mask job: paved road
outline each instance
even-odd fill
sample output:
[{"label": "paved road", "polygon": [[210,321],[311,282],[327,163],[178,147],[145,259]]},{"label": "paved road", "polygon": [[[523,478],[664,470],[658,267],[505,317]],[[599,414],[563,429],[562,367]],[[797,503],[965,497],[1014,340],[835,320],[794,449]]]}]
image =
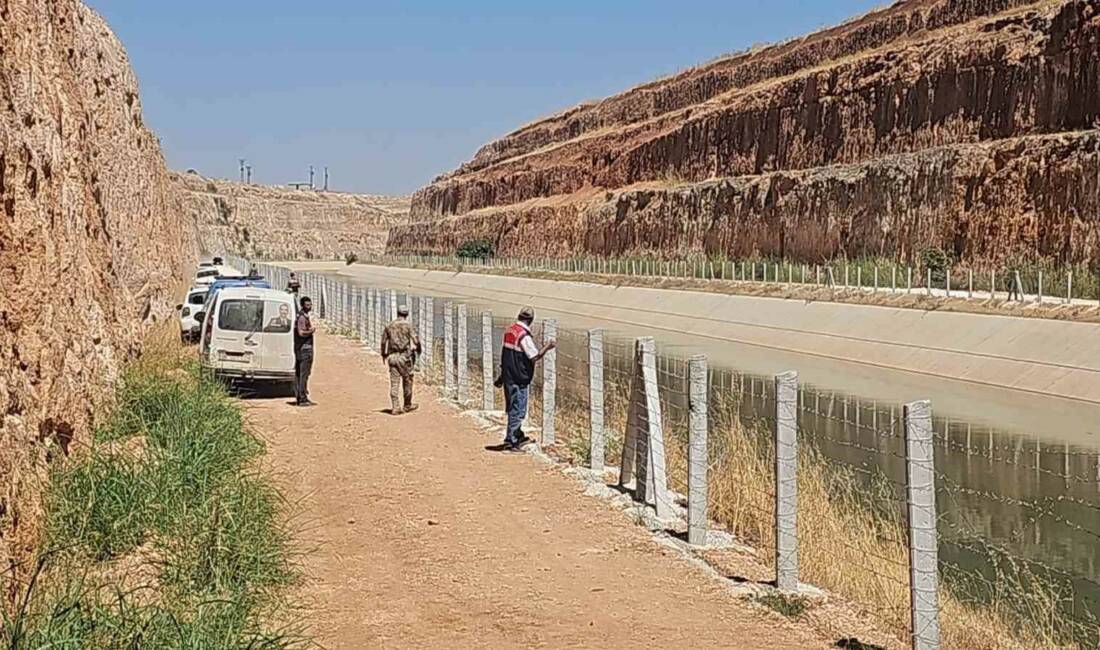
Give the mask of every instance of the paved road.
[{"label": "paved road", "polygon": [[576,482],[530,456],[508,456],[486,451],[487,437],[449,407],[425,399],[421,410],[398,419],[381,412],[388,404],[388,386],[380,361],[352,342],[320,335],[312,389],[316,408],[296,410],[283,399],[247,402],[250,420],[269,441],[270,455],[292,500],[301,504],[306,535],[318,546],[305,557],[309,578],[304,588],[312,609],[310,620],[324,648],[496,648],[501,647],[602,648],[676,647],[804,649],[830,646],[806,628],[750,607],[702,571],[656,543],[622,513],[585,494]]}]

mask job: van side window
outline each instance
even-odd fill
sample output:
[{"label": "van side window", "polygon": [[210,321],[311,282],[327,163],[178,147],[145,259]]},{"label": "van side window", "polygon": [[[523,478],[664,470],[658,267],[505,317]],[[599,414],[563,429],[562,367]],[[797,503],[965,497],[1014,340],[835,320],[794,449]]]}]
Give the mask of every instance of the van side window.
[{"label": "van side window", "polygon": [[245,300],[226,300],[220,305],[218,320],[218,327],[223,330],[232,331],[257,332],[263,326],[264,302],[260,300]]}]

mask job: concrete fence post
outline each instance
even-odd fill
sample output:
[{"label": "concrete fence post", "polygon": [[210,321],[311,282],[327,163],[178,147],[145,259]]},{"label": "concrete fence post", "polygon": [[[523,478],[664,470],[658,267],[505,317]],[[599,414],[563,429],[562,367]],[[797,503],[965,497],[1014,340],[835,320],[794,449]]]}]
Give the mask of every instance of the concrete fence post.
[{"label": "concrete fence post", "polygon": [[926,273],[926,291],[927,295],[931,296],[933,292],[933,284],[932,271],[930,267]]},{"label": "concrete fence post", "polygon": [[775,511],[776,563],[776,585],[779,590],[793,592],[798,590],[799,574],[797,527],[797,508],[798,492],[797,473],[798,455],[797,446],[798,376],[795,370],[776,375],[775,381],[777,422],[775,445],[776,467]]},{"label": "concrete fence post", "polygon": [[931,402],[917,401],[905,405],[904,410],[906,445],[910,572],[912,646],[914,650],[939,650],[937,517],[936,512],[933,437]]},{"label": "concrete fence post", "polygon": [[378,327],[379,297],[377,289],[369,289],[368,299],[369,303],[368,312],[369,341],[372,347],[377,347],[380,342],[380,332]]},{"label": "concrete fence post", "polygon": [[604,409],[605,403],[604,396],[604,363],[603,330],[599,329],[593,329],[588,332],[589,354],[590,401],[590,439],[589,443],[590,461],[590,469],[599,474],[603,474],[605,467],[605,454]]},{"label": "concrete fence post", "polygon": [[389,311],[389,295],[384,291],[379,289],[379,308],[376,314],[377,322],[377,334],[378,342],[380,345],[383,332],[385,327],[388,323],[386,317]]},{"label": "concrete fence post", "polygon": [[389,299],[389,308],[387,322],[391,322],[397,319],[397,310],[398,306],[397,301],[397,295],[395,290],[391,289],[388,293]]},{"label": "concrete fence post", "polygon": [[[556,381],[557,377],[556,360],[556,350],[550,350],[543,358],[542,434],[542,445],[553,445],[556,441],[555,416],[556,412]],[[557,320],[548,319],[544,321],[543,345],[550,341],[556,341],[558,325]]]},{"label": "concrete fence post", "polygon": [[469,365],[468,348],[468,313],[466,304],[458,304],[457,309],[456,347],[457,351],[456,363],[457,383],[457,402],[461,405],[465,405],[469,399],[469,384],[468,369]]},{"label": "concrete fence post", "polygon": [[421,320],[423,349],[424,347],[423,357],[425,366],[430,368],[432,364],[434,355],[434,335],[435,331],[434,308],[434,298],[430,296],[422,297],[422,316]]},{"label": "concrete fence post", "polygon": [[365,331],[365,291],[361,288],[355,288],[355,332],[358,339],[365,342],[366,338]]},{"label": "concrete fence post", "polygon": [[1067,288],[1065,302],[1067,304],[1072,304],[1073,282],[1073,272],[1068,270],[1067,275]]},{"label": "concrete fence post", "polygon": [[621,457],[619,485],[625,487],[633,480],[634,500],[654,506],[658,519],[666,519],[672,512],[667,487],[666,460],[664,449],[663,422],[660,400],[656,362],[656,347],[653,338],[636,339],[626,429]]},{"label": "concrete fence post", "polygon": [[688,543],[694,545],[706,545],[708,533],[708,403],[708,380],[707,361],[705,356],[699,355],[689,359],[689,374],[690,380],[689,403],[688,494]]},{"label": "concrete fence post", "polygon": [[481,338],[482,360],[483,400],[482,406],[484,410],[489,411],[494,410],[495,402],[493,339],[492,335],[493,329],[492,313],[488,311],[482,311],[482,327]]},{"label": "concrete fence post", "polygon": [[329,317],[329,311],[330,305],[329,300],[331,293],[329,289],[329,284],[328,279],[324,277],[320,279],[322,283],[321,288],[320,318],[327,320]]},{"label": "concrete fence post", "polygon": [[453,398],[455,389],[454,336],[454,312],[453,305],[450,301],[444,302],[444,381],[445,397],[449,399]]}]

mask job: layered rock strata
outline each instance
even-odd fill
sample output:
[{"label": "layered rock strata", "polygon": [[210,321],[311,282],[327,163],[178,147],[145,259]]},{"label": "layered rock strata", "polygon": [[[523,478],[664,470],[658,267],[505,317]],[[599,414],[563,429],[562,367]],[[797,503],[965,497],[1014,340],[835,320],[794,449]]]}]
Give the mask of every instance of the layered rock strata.
[{"label": "layered rock strata", "polygon": [[538,122],[483,148],[471,162],[414,194],[409,224],[392,230],[388,248],[394,251],[449,252],[466,239],[490,238],[502,254],[782,255],[805,261],[870,254],[907,257],[928,246],[951,250],[959,260],[979,265],[1021,258],[1100,263],[1096,240],[1096,127],[1100,122],[1100,26],[1098,0],[911,0],[797,41],[731,57]]},{"label": "layered rock strata", "polygon": [[184,202],[187,212],[198,225],[202,248],[211,252],[229,252],[256,259],[325,259],[382,252],[389,227],[407,221],[409,198],[280,188],[209,179],[194,173],[173,174],[173,180]]}]

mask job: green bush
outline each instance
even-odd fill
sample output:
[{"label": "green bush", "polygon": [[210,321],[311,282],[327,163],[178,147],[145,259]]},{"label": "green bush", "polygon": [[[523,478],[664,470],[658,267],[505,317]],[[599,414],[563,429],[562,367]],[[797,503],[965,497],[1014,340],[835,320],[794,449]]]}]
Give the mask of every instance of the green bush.
[{"label": "green bush", "polygon": [[476,240],[471,240],[464,243],[457,250],[456,255],[461,258],[468,259],[488,259],[493,257],[495,253],[493,243],[486,239],[480,239]]}]

